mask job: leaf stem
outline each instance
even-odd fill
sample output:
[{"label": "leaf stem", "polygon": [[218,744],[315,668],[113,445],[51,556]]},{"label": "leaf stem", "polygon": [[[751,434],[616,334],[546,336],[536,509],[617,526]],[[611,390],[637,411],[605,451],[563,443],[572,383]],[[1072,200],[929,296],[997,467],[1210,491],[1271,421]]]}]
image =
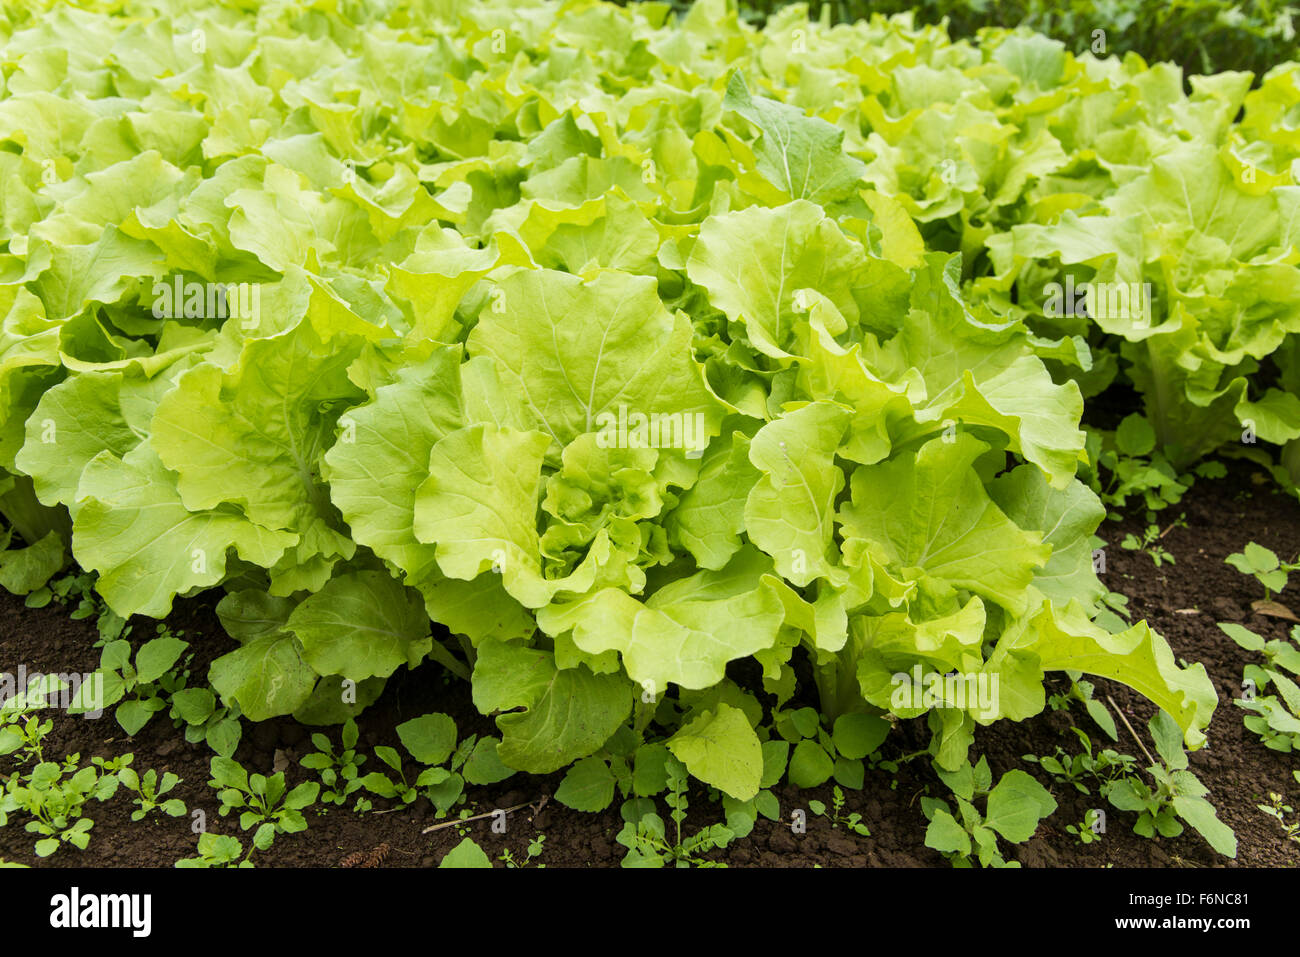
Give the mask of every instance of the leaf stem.
[{"label": "leaf stem", "polygon": [[429,655],[436,661],[463,680],[469,681],[471,677],[469,668],[461,662],[438,640],[434,638]]}]

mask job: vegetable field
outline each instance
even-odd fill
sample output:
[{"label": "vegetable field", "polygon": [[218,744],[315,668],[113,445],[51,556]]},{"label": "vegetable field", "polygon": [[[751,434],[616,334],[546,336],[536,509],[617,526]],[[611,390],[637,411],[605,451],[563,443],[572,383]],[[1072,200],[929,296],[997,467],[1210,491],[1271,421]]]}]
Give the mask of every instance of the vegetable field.
[{"label": "vegetable field", "polygon": [[0,862],[22,865],[161,866],[1275,866],[1300,864],[1300,602],[1289,577],[1300,562],[1300,63],[1199,75],[1204,63],[1148,62],[1105,19],[1049,36],[1008,23],[963,40],[905,14],[840,24],[796,4],[755,17],[722,0],[689,5],[429,0],[213,3],[194,0],[28,1],[0,14],[0,760]]}]

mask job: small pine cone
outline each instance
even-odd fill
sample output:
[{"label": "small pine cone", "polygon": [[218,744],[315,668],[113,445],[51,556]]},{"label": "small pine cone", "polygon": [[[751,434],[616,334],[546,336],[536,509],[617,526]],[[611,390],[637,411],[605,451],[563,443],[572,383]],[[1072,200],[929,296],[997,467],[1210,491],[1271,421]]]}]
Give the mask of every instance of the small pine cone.
[{"label": "small pine cone", "polygon": [[362,867],[366,866],[370,856],[367,852],[359,851],[345,857],[339,862],[338,866],[342,868]]}]

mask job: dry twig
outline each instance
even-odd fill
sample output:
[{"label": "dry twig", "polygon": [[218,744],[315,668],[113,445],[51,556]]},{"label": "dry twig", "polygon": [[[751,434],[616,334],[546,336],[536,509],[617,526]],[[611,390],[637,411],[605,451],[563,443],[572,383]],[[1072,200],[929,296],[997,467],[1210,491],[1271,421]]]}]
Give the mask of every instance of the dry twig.
[{"label": "dry twig", "polygon": [[[426,834],[449,827],[491,817],[501,810],[508,814],[533,805],[533,803],[525,803],[504,809],[498,809],[465,818],[459,818],[433,825],[424,829],[421,833]],[[546,800],[548,796],[543,796],[542,803]]]},{"label": "dry twig", "polygon": [[1159,763],[1154,758],[1144,744],[1122,711],[1108,694],[1106,698],[1125,726],[1138,744],[1148,759],[1151,765],[1155,765]]}]

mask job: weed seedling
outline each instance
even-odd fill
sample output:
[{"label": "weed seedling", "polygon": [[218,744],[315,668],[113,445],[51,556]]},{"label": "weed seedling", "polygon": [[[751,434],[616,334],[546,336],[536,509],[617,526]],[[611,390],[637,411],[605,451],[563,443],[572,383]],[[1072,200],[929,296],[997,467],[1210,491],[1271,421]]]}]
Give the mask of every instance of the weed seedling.
[{"label": "weed seedling", "polygon": [[645,797],[624,802],[621,811],[625,824],[615,840],[629,850],[621,866],[658,868],[670,864],[680,868],[692,866],[717,867],[727,865],[703,859],[702,855],[716,848],[725,847],[735,835],[723,824],[710,825],[683,839],[682,826],[687,816],[688,804],[686,791],[689,779],[685,767],[676,758],[670,757],[665,762],[668,790],[666,799],[674,829],[673,837],[669,839],[667,825],[653,809],[653,801]]},{"label": "weed seedling", "polygon": [[1065,749],[1058,746],[1054,756],[1023,755],[1023,760],[1037,764],[1050,774],[1059,783],[1071,785],[1081,793],[1086,795],[1092,793],[1084,780],[1089,779],[1099,785],[1103,791],[1110,787],[1116,780],[1134,773],[1137,763],[1136,757],[1122,755],[1112,749],[1105,749],[1094,756],[1090,737],[1078,728],[1072,728],[1084,748],[1080,754],[1072,755]]},{"label": "weed seedling", "polygon": [[1166,563],[1175,564],[1174,556],[1160,543],[1164,536],[1171,529],[1178,526],[1182,519],[1162,531],[1157,523],[1148,524],[1140,538],[1132,533],[1128,533],[1121,542],[1121,547],[1127,550],[1139,550],[1148,554],[1157,568]]},{"label": "weed seedling", "polygon": [[335,752],[329,739],[324,734],[316,733],[311,736],[311,741],[317,750],[305,756],[300,763],[304,767],[318,771],[323,785],[321,799],[325,804],[344,805],[348,797],[363,786],[362,779],[358,777],[359,768],[366,761],[366,757],[357,753],[356,746],[359,736],[358,728],[354,720],[350,719],[342,727],[342,750]]},{"label": "weed seedling", "polygon": [[51,676],[47,676],[51,681],[32,685],[27,691],[6,700],[0,707],[0,755],[16,754],[14,760],[20,766],[32,761],[39,763],[43,761],[43,741],[53,728],[53,721],[47,718],[43,720],[32,712],[44,707],[47,688],[57,692],[62,684]]},{"label": "weed seedling", "polygon": [[545,834],[539,834],[529,842],[525,858],[517,861],[509,849],[504,849],[498,859],[504,863],[507,868],[522,868],[530,866],[545,868],[544,864],[534,863],[544,850]]},{"label": "weed seedling", "polygon": [[[929,822],[924,844],[946,855],[954,867],[972,867],[972,855],[984,867],[1019,867],[1019,862],[1006,862],[997,844],[998,835],[1012,843],[1022,843],[1032,837],[1040,821],[1055,811],[1057,803],[1043,786],[1027,773],[1018,769],[1010,770],[993,786],[991,770],[982,756],[976,765],[965,764],[955,772],[935,769],[954,796],[958,812],[955,817],[945,799],[921,797],[922,810]],[[985,809],[982,814],[974,802],[985,798]]]},{"label": "weed seedling", "polygon": [[1288,804],[1284,803],[1283,796],[1275,792],[1269,792],[1269,804],[1256,805],[1260,810],[1278,820],[1285,833],[1288,840],[1300,843],[1300,821],[1294,820],[1288,821],[1287,818],[1294,813],[1294,809]]},{"label": "weed seedling", "polygon": [[229,708],[221,704],[211,689],[196,687],[192,688],[180,688],[170,695],[170,715],[176,728],[184,727],[185,740],[193,745],[203,741],[217,754],[224,757],[232,757],[238,746],[242,735],[239,705],[233,702]]},{"label": "weed seedling", "polygon": [[228,867],[251,868],[255,865],[243,856],[243,848],[241,842],[235,837],[205,832],[199,835],[197,849],[197,856],[178,860],[174,866],[178,868],[224,868]]},{"label": "weed seedling", "polygon": [[864,837],[869,837],[870,833],[866,825],[861,823],[862,815],[855,812],[846,815],[842,813],[846,802],[845,796],[839,785],[833,787],[832,806],[828,815],[826,805],[818,800],[809,800],[809,809],[816,815],[829,817],[834,828],[842,827]]},{"label": "weed seedling", "polygon": [[[1218,627],[1244,649],[1259,653],[1264,659],[1263,664],[1248,664],[1243,671],[1242,696],[1234,701],[1235,705],[1251,713],[1244,718],[1245,727],[1257,735],[1266,747],[1287,754],[1300,747],[1300,689],[1295,680],[1300,674],[1300,626],[1293,627],[1289,641],[1280,639],[1268,640],[1241,625],[1230,622],[1221,622]],[[1272,687],[1277,694],[1263,694]]]},{"label": "weed seedling", "polygon": [[111,798],[116,791],[118,783],[117,776],[101,776],[93,765],[77,769],[80,754],[69,756],[63,763],[43,762],[36,765],[27,779],[11,778],[0,798],[0,827],[7,823],[8,814],[21,811],[32,818],[24,827],[30,833],[41,835],[35,846],[36,856],[48,857],[66,843],[85,850],[94,821],[83,813],[84,805],[92,796],[102,802]]},{"label": "weed seedling", "polygon": [[[1126,417],[1113,433],[1091,429],[1087,429],[1087,444],[1090,460],[1097,464],[1081,470],[1081,476],[1098,494],[1104,504],[1112,509],[1109,517],[1118,519],[1130,496],[1139,496],[1149,510],[1156,511],[1178,502],[1194,481],[1193,475],[1180,475],[1157,447],[1156,433],[1149,420],[1138,412]],[[1103,472],[1109,476],[1103,481]]]},{"label": "weed seedling", "polygon": [[1094,698],[1094,684],[1082,679],[1080,672],[1066,671],[1067,675],[1070,679],[1070,688],[1064,693],[1050,695],[1048,702],[1051,708],[1056,711],[1068,711],[1073,701],[1081,702],[1092,719],[1114,742],[1119,740],[1113,717],[1102,702]]},{"label": "weed seedling", "polygon": [[116,705],[115,717],[128,735],[134,736],[145,726],[153,715],[167,706],[164,696],[168,690],[163,680],[176,664],[189,643],[169,633],[163,633],[158,637],[144,643],[132,658],[130,642],[122,639],[109,642],[103,648],[100,665],[96,677],[102,680],[102,701],[89,701],[90,689],[100,684],[98,680],[83,684],[74,698],[68,714],[84,713],[100,706],[106,708]]},{"label": "weed seedling", "polygon": [[1183,821],[1190,825],[1218,852],[1230,858],[1236,856],[1236,839],[1231,829],[1217,818],[1216,810],[1205,797],[1210,792],[1188,768],[1188,760],[1183,748],[1181,732],[1172,718],[1160,710],[1150,722],[1149,727],[1161,760],[1147,769],[1154,782],[1154,788],[1136,776],[1122,777],[1099,790],[1119,810],[1138,812],[1139,816],[1134,826],[1134,832],[1149,839],[1156,835],[1171,838],[1183,833]]},{"label": "weed seedling", "polygon": [[1083,821],[1078,824],[1067,825],[1066,831],[1076,838],[1077,843],[1087,845],[1102,840],[1101,830],[1097,825],[1097,809],[1091,809],[1085,813]]},{"label": "weed seedling", "polygon": [[162,797],[176,787],[182,780],[173,772],[165,772],[160,780],[156,771],[150,768],[141,776],[131,768],[126,767],[118,771],[118,777],[123,787],[134,793],[134,803],[138,806],[131,816],[132,821],[139,821],[146,817],[151,811],[158,810],[171,817],[178,817],[184,815],[187,809],[183,801],[177,798],[166,799]]},{"label": "weed seedling", "polygon": [[395,772],[396,780],[379,771],[371,772],[360,779],[360,785],[380,797],[396,801],[402,807],[414,802],[419,795],[418,789],[428,771],[421,774],[414,783],[408,783],[402,769],[402,758],[394,748],[386,746],[377,746],[374,750],[375,756]]},{"label": "weed seedling", "polygon": [[1282,563],[1273,551],[1250,541],[1241,552],[1230,554],[1224,561],[1242,573],[1254,577],[1264,589],[1266,599],[1271,599],[1274,593],[1282,592],[1287,586],[1289,573],[1300,569],[1300,558],[1291,563]]},{"label": "weed seedling", "polygon": [[211,759],[211,779],[208,785],[218,789],[221,805],[219,812],[223,817],[236,810],[240,811],[240,826],[244,831],[256,826],[253,841],[255,849],[266,850],[271,846],[277,833],[296,833],[306,829],[307,823],[302,812],[316,802],[321,786],[315,782],[306,782],[287,792],[283,771],[269,777],[255,773],[250,775],[235,760],[216,756]]}]

